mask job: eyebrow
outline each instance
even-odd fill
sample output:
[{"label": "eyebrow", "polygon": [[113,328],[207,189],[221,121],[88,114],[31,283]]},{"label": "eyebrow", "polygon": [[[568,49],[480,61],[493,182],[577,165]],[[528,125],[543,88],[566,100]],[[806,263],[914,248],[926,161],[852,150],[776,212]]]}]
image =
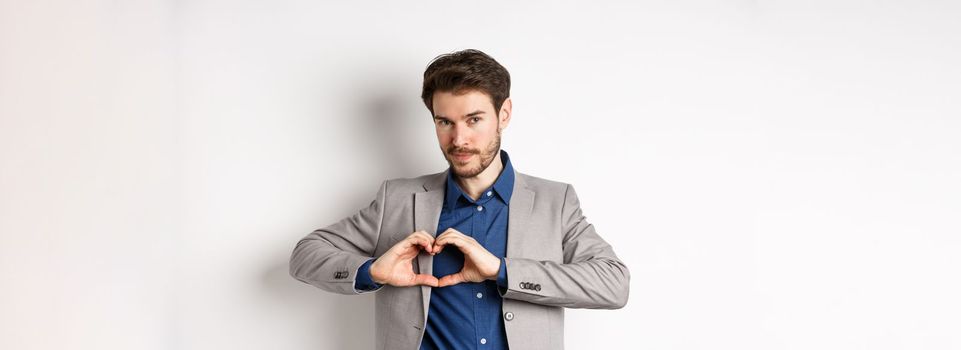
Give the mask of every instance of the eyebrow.
[{"label": "eyebrow", "polygon": [[[471,117],[482,114],[485,114],[485,112],[481,110],[476,110],[476,111],[466,114],[462,119],[470,118]],[[435,119],[441,119],[448,120],[450,119],[445,116],[441,115],[436,115],[432,118]]]}]

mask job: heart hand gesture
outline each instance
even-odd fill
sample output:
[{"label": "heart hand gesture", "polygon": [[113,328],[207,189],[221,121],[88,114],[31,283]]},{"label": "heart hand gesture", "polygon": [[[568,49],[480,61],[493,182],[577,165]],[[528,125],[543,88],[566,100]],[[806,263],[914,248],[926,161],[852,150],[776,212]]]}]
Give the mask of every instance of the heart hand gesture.
[{"label": "heart hand gesture", "polygon": [[441,277],[438,282],[438,287],[443,287],[453,285],[464,282],[481,282],[487,280],[495,280],[499,271],[501,262],[500,258],[493,255],[472,237],[466,235],[450,227],[433,241],[433,248],[430,252],[433,256],[439,253],[448,245],[453,245],[463,253],[464,257],[464,264],[462,270],[456,273]]}]

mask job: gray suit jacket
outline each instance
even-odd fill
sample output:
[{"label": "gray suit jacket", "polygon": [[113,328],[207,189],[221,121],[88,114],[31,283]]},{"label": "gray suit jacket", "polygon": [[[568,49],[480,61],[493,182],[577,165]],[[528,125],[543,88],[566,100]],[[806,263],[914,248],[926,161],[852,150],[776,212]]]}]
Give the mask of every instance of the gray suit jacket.
[{"label": "gray suit jacket", "polygon": [[[505,326],[510,349],[563,349],[563,308],[617,309],[626,305],[629,293],[629,270],[585,219],[572,186],[515,172],[515,183],[508,211],[507,260],[508,290],[502,291]],[[394,179],[383,182],[375,200],[366,208],[325,228],[317,229],[298,242],[291,255],[290,274],[296,279],[330,292],[345,294],[361,293],[353,288],[358,268],[371,257],[379,256],[414,231],[423,230],[435,236],[445,192],[446,171],[410,179]],[[417,349],[423,336],[431,290],[428,286],[404,287],[385,286],[375,291],[375,341],[377,349]],[[432,274],[432,256],[423,253],[415,260],[415,269],[424,274]]]}]

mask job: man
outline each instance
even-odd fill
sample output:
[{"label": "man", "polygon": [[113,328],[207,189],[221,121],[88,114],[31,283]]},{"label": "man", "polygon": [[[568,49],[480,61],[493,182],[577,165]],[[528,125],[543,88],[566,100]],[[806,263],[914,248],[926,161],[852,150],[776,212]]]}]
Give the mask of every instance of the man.
[{"label": "man", "polygon": [[516,172],[506,152],[500,149],[501,134],[511,120],[510,78],[507,70],[489,56],[477,50],[466,50],[440,56],[431,62],[424,73],[422,99],[432,115],[440,148],[450,167],[444,172],[408,179],[394,179],[383,182],[373,202],[365,209],[332,225],[314,231],[298,242],[291,256],[290,273],[294,278],[327,291],[344,294],[376,292],[376,349],[563,349],[563,307],[613,309],[624,307],[629,295],[629,270],[585,219],[572,186]]}]

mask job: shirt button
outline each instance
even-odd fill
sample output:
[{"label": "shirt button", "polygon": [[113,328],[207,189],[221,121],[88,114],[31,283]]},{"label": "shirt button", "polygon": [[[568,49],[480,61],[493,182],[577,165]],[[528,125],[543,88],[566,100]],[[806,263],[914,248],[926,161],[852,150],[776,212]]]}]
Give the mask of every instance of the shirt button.
[{"label": "shirt button", "polygon": [[514,317],[513,313],[511,312],[506,312],[504,315],[505,320],[507,321],[511,321]]},{"label": "shirt button", "polygon": [[480,299],[483,297],[483,294],[479,292],[479,293],[476,294],[476,296],[479,300]]},{"label": "shirt button", "polygon": [[487,196],[491,196],[492,195],[492,191],[488,191],[486,194]]},{"label": "shirt button", "polygon": [[486,344],[487,341],[486,338],[481,338],[480,341],[481,344]]},{"label": "shirt button", "polygon": [[477,206],[477,211],[483,211],[484,207],[483,209],[483,206]]}]

